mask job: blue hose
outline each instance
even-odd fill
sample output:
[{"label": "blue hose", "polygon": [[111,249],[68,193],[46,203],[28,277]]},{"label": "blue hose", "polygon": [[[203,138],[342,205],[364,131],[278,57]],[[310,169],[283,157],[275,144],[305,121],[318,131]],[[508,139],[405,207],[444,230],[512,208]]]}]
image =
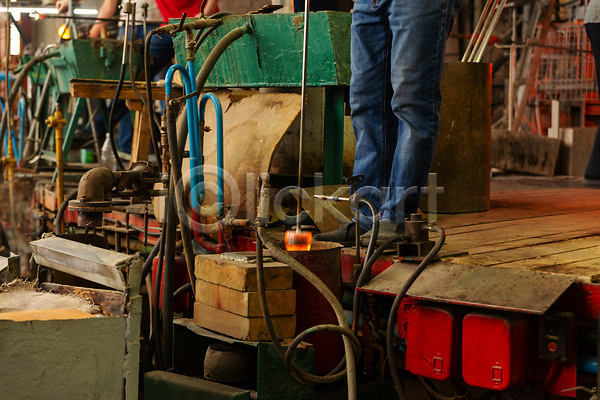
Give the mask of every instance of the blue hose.
[{"label": "blue hose", "polygon": [[[197,114],[193,111],[197,109],[197,97],[194,96],[186,100],[186,107],[188,124],[191,128],[189,132],[190,160],[190,170],[194,172],[191,175],[191,202],[193,209],[202,204],[204,197],[204,190],[201,151],[198,141],[199,134],[198,133]],[[189,71],[179,64],[175,64],[168,69],[165,79],[165,89],[167,98],[173,96],[172,82],[175,71],[179,71],[184,83],[185,95],[194,92],[195,80],[191,78]]]},{"label": "blue hose", "polygon": [[[191,184],[191,205],[194,210],[200,211],[200,207],[203,203],[205,198],[204,178],[202,156],[203,152],[198,123],[198,116],[195,112],[191,112],[191,120],[188,113],[188,136],[190,144],[190,158]],[[190,59],[187,64],[187,72],[191,81],[191,91],[196,91],[196,77],[194,61]],[[192,110],[198,110],[198,99],[196,95],[191,98]],[[188,110],[190,109],[188,104]]]},{"label": "blue hose", "polygon": [[20,133],[19,134],[19,142],[18,153],[15,147],[15,151],[17,154],[17,161],[21,160],[23,155],[24,139],[25,124],[26,110],[27,106],[25,98],[21,97],[18,103],[19,128]]},{"label": "blue hose", "polygon": [[224,195],[224,164],[223,157],[224,159],[223,142],[223,112],[221,104],[217,96],[213,93],[206,93],[201,100],[199,110],[198,119],[204,127],[206,101],[211,100],[214,106],[216,115],[217,152],[217,185],[218,189],[217,198],[217,218],[223,217]]}]

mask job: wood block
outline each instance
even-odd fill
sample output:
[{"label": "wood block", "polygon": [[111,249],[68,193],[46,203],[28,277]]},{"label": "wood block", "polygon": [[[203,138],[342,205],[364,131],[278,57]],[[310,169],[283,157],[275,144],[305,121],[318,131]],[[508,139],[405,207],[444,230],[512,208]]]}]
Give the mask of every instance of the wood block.
[{"label": "wood block", "polygon": [[[262,313],[260,307],[258,292],[246,292],[233,289],[198,279],[196,281],[196,301],[226,311],[246,317],[262,317]],[[295,314],[296,302],[296,294],[295,290],[266,291],[269,313],[274,316]]]},{"label": "wood block", "polygon": [[[262,317],[256,317],[248,318],[225,311],[197,302],[194,303],[194,322],[201,327],[218,332],[222,334],[242,340],[251,341],[269,341],[270,339]],[[274,316],[272,319],[275,331],[279,339],[290,338],[294,336],[296,327],[296,315],[288,315],[286,316]]]},{"label": "wood block", "polygon": [[[258,290],[256,276],[256,264],[227,260],[222,259],[220,255],[202,255],[196,257],[196,277],[205,281],[242,291],[255,292]],[[275,262],[268,262],[264,264],[265,285],[267,291],[292,289],[292,269],[283,263]]]}]

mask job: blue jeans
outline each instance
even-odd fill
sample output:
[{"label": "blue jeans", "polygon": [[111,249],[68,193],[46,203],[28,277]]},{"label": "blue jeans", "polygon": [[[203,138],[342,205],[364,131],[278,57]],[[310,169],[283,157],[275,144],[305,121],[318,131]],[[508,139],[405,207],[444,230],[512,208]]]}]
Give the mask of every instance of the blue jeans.
[{"label": "blue jeans", "polygon": [[378,208],[381,219],[403,224],[404,218],[417,211],[421,195],[421,189],[425,184],[432,160],[439,131],[439,117],[441,100],[440,83],[446,40],[452,28],[454,19],[462,4],[462,0],[356,0],[352,17],[351,40],[351,60],[350,105],[352,109],[352,121],[357,142],[355,153],[354,175],[362,174],[366,178],[358,187],[358,192],[374,202]]},{"label": "blue jeans", "polygon": [[[587,179],[600,179],[600,124],[596,132],[595,138],[586,169],[583,176]],[[591,48],[595,62],[597,76],[600,77],[600,23],[589,23],[584,25],[588,37],[590,42]]]}]

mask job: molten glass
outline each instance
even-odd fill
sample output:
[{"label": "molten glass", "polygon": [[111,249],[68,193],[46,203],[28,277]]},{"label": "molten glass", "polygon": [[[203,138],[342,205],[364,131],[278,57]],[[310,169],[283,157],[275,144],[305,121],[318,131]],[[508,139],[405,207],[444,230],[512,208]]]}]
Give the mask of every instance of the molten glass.
[{"label": "molten glass", "polygon": [[309,251],[311,246],[312,238],[312,232],[306,231],[289,230],[285,232],[285,246],[287,251]]}]

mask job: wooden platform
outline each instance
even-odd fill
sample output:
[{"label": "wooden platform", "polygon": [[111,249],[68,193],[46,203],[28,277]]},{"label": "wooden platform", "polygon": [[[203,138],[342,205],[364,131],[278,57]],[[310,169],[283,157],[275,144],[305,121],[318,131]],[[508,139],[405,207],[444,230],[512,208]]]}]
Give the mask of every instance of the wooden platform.
[{"label": "wooden platform", "polygon": [[446,229],[447,240],[440,254],[443,260],[453,263],[528,270],[576,276],[579,282],[600,282],[600,189],[576,188],[570,187],[560,188],[552,187],[527,190],[514,190],[491,192],[491,209],[485,212],[444,217],[439,220],[439,225]]}]

